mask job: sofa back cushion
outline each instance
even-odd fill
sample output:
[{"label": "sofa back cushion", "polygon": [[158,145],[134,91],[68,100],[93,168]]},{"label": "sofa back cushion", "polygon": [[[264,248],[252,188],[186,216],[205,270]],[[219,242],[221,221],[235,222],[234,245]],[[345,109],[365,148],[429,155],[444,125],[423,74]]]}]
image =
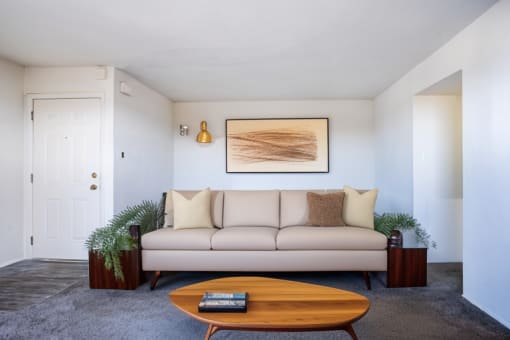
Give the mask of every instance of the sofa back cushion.
[{"label": "sofa back cushion", "polygon": [[282,190],[280,194],[281,200],[281,228],[292,226],[302,226],[307,225],[309,216],[309,211],[307,197],[307,193],[310,192],[318,194],[323,194],[335,192],[339,192],[342,190]]},{"label": "sofa back cushion", "polygon": [[242,191],[232,190],[224,192],[224,200],[223,223],[224,227],[250,226],[279,227],[279,190],[254,190]]},{"label": "sofa back cushion", "polygon": [[[213,223],[215,227],[222,228],[223,224],[223,191],[211,191],[211,217]],[[166,193],[165,210],[165,227],[172,227],[174,223],[173,218],[173,208],[172,189]],[[201,191],[195,190],[192,191],[188,190],[175,190],[185,198],[190,199]]]}]

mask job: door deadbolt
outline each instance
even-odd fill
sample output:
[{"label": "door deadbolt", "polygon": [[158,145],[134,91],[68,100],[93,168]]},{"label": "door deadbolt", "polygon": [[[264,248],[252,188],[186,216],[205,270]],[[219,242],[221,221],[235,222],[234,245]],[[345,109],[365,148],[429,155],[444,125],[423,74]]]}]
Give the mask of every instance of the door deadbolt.
[{"label": "door deadbolt", "polygon": [[97,189],[97,185],[96,184],[92,184],[90,187],[90,190],[96,190]]},{"label": "door deadbolt", "polygon": [[91,177],[93,178],[97,178],[97,173],[96,172],[92,172]]}]

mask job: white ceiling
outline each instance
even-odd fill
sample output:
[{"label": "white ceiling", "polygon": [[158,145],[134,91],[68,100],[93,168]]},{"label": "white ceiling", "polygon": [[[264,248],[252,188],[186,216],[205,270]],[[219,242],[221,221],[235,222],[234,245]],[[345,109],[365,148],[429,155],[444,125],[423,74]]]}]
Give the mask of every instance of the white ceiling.
[{"label": "white ceiling", "polygon": [[73,65],[112,65],[123,69],[175,101],[216,100],[372,98],[440,47],[492,5],[496,0],[217,0],[83,0],[0,0],[0,55],[24,65],[56,66]]}]

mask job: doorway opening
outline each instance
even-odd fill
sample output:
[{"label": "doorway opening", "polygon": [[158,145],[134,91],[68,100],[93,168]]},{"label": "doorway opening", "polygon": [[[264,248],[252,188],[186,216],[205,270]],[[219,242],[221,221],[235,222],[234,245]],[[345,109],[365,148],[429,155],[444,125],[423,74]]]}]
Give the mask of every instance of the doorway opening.
[{"label": "doorway opening", "polygon": [[462,72],[458,71],[415,95],[413,99],[413,210],[415,217],[437,243],[437,249],[429,249],[428,256],[428,262],[462,262],[463,256],[463,169],[462,146]]}]

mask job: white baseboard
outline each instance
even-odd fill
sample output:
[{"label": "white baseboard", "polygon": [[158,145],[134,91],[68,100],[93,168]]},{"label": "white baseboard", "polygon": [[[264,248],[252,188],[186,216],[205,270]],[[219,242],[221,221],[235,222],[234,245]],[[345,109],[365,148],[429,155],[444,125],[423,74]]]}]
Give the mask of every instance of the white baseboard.
[{"label": "white baseboard", "polygon": [[0,268],[7,266],[20,261],[24,260],[24,258],[16,258],[18,259],[14,259],[6,262],[0,263]]}]

